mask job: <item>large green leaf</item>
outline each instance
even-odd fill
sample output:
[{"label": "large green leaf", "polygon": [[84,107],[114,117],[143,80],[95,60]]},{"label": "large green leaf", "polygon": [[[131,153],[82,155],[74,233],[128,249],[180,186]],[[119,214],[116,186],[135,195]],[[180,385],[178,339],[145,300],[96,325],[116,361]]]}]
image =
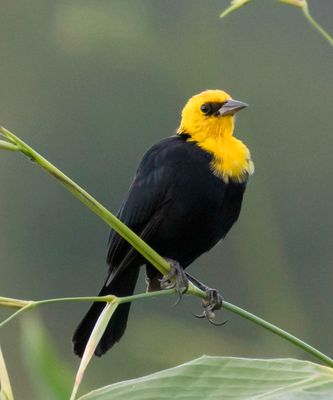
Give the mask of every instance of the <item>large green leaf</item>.
[{"label": "large green leaf", "polygon": [[80,400],[165,400],[169,399],[176,400],[205,400],[252,399],[307,400],[312,399],[333,400],[333,369],[315,364],[310,362],[291,359],[284,359],[266,360],[204,356],[188,363],[140,378],[114,384],[94,391],[80,398]]}]

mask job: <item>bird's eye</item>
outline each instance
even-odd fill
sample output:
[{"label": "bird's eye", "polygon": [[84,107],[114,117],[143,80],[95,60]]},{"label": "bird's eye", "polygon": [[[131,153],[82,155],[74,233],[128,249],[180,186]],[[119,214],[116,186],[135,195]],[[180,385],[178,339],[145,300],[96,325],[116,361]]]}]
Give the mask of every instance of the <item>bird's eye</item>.
[{"label": "bird's eye", "polygon": [[201,105],[200,110],[206,115],[208,115],[210,113],[211,109],[211,105],[208,103],[204,103],[206,104]]}]

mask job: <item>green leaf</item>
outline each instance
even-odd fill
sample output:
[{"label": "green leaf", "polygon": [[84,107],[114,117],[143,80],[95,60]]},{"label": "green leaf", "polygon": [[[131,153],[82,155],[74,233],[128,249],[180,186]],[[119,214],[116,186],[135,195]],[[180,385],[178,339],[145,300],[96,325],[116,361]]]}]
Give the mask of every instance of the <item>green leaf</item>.
[{"label": "green leaf", "polygon": [[309,362],[291,359],[279,359],[269,360],[217,357],[204,356],[188,363],[144,377],[114,384],[94,391],[82,397],[78,400],[143,400],[164,400],[168,399],[187,400],[230,400],[245,400],[257,398],[263,400],[306,400],[313,399],[328,400],[333,398],[333,369]]},{"label": "green leaf", "polygon": [[29,373],[31,382],[36,392],[36,398],[40,399],[57,400],[68,400],[72,383],[73,373],[69,366],[61,359],[56,349],[52,340],[43,325],[37,314],[33,313],[26,316],[22,319],[21,340],[23,356],[26,368]]}]

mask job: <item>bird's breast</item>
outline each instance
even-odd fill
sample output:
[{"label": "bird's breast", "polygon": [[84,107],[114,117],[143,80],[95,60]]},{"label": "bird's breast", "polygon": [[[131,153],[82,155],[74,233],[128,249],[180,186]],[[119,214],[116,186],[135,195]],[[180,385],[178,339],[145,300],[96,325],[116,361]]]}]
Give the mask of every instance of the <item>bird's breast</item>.
[{"label": "bird's breast", "polygon": [[245,182],[254,171],[254,165],[251,159],[250,151],[244,143],[232,136],[225,137],[208,137],[196,144],[201,148],[212,155],[212,160],[210,164],[210,168],[216,176],[220,178],[227,184],[230,180],[241,183]]}]

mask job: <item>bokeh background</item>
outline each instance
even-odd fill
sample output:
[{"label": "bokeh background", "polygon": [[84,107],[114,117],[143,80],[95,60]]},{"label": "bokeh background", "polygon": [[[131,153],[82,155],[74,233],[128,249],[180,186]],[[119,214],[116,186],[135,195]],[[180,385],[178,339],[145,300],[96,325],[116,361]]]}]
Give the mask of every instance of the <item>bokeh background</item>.
[{"label": "bokeh background", "polygon": [[[333,169],[333,115],[332,111],[333,67],[332,48],[307,22],[298,9],[271,1],[254,2],[222,20],[217,17],[229,1],[170,0],[64,1],[39,0],[29,1],[0,1],[0,123],[14,132],[80,184],[111,210],[116,211],[130,183],[139,160],[149,146],[176,130],[182,106],[191,95],[207,88],[221,88],[252,106],[238,116],[236,134],[251,148],[256,169],[247,191],[240,220],[225,241],[193,264],[191,272],[206,283],[220,289],[226,299],[266,318],[332,355],[333,219],[332,173]],[[96,294],[104,280],[108,227],[56,182],[21,155],[2,151],[0,155],[0,293],[4,296],[33,299]],[[127,332],[122,341],[102,359],[95,359],[90,365],[84,382],[85,390],[170,367],[204,354],[253,357],[308,357],[291,345],[230,313],[221,313],[220,317],[230,320],[225,327],[216,328],[190,315],[201,310],[199,300],[186,298],[175,308],[173,297],[134,303]],[[26,358],[27,336],[38,337],[36,322],[20,317],[1,330],[1,342],[17,398],[41,399],[39,378],[32,379],[34,351]],[[81,303],[46,306],[37,312],[62,362],[56,369],[68,371],[69,382],[73,379],[79,360],[71,353],[71,335],[89,304]],[[333,5],[331,0],[310,0],[309,4],[314,16],[332,33]],[[8,316],[8,310],[0,309],[1,318]],[[144,275],[137,290],[144,290]]]}]

